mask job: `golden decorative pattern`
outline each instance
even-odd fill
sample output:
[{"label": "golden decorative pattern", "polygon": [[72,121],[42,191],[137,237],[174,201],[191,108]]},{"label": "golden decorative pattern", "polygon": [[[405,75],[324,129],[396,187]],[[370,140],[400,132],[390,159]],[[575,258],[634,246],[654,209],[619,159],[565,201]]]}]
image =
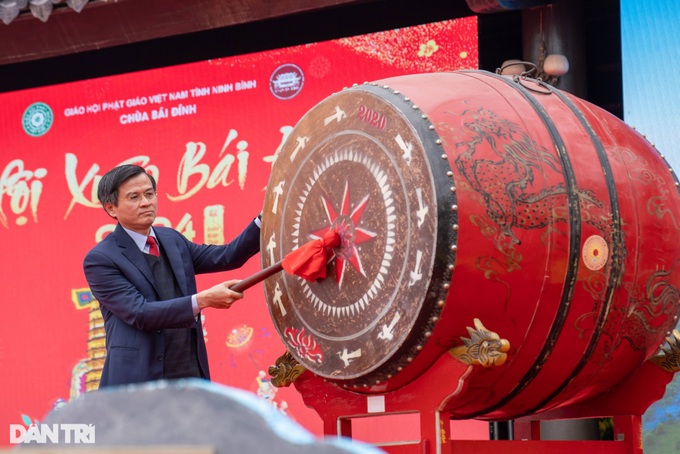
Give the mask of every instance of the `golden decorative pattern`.
[{"label": "golden decorative pattern", "polygon": [[507,359],[507,352],[510,348],[510,343],[506,339],[502,339],[494,332],[487,330],[483,325],[479,319],[475,318],[474,321],[475,328],[467,327],[470,338],[460,337],[464,345],[452,348],[449,352],[458,359],[468,365],[487,367],[503,365]]},{"label": "golden decorative pattern", "polygon": [[77,289],[72,289],[72,300],[77,310],[88,309],[88,326],[87,357],[82,360],[74,367],[73,371],[71,395],[72,398],[83,393],[97,390],[99,385],[107,352],[106,351],[106,336],[104,328],[104,321],[100,310],[98,301],[93,296],[89,288],[81,288]]},{"label": "golden decorative pattern", "polygon": [[664,354],[659,354],[649,359],[653,362],[653,363],[665,370],[671,372],[676,372],[680,371],[680,332],[676,329],[666,339],[668,343],[667,347],[662,346],[661,349]]},{"label": "golden decorative pattern", "polygon": [[287,350],[285,353],[276,360],[275,365],[269,367],[268,372],[271,377],[271,383],[277,387],[289,387],[302,373],[306,371],[306,368],[300,364],[298,362]]},{"label": "golden decorative pattern", "polygon": [[582,258],[584,263],[587,268],[593,271],[597,271],[604,267],[607,262],[609,255],[609,248],[605,239],[599,235],[592,235],[586,239],[582,248]]},{"label": "golden decorative pattern", "polygon": [[478,68],[477,20],[476,16],[469,17],[374,33],[338,39],[337,43],[358,55],[387,65],[414,73],[418,73]]}]

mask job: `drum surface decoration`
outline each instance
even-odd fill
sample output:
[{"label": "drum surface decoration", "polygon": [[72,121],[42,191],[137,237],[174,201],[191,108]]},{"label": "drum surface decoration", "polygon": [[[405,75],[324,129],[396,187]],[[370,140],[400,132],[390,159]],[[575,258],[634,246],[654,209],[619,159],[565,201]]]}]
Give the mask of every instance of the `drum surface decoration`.
[{"label": "drum surface decoration", "polygon": [[680,285],[680,198],[677,179],[665,160],[641,135],[604,110],[538,81],[513,79],[481,71],[461,71],[396,77],[343,90],[321,101],[299,121],[276,156],[265,199],[261,246],[262,267],[276,263],[293,250],[333,229],[343,242],[333,251],[325,278],[312,282],[280,272],[264,282],[272,321],[290,353],[309,371],[341,386],[365,393],[384,393],[407,384],[423,373],[443,354],[470,342],[476,321],[508,343],[507,361],[494,363],[492,344],[482,342],[466,355],[481,364],[467,380],[465,392],[450,401],[446,410],[455,418],[509,419],[577,402],[609,389],[653,354],[678,321]]},{"label": "drum surface decoration", "polygon": [[[363,90],[348,90],[334,95],[310,111],[298,124],[278,155],[270,179],[262,236],[263,266],[282,259],[285,254],[333,229],[341,235],[342,245],[336,248],[325,279],[309,282],[294,276],[280,274],[265,283],[267,294],[271,296],[270,312],[279,332],[293,354],[304,366],[323,377],[346,380],[358,379],[363,384],[369,375],[371,384],[390,377],[406,364],[425,334],[421,332],[430,319],[441,311],[441,307],[427,307],[426,301],[438,251],[438,205],[434,184],[435,179],[446,178],[447,169],[439,163],[433,168],[426,147],[441,148],[427,119],[408,111],[402,113],[392,102],[412,111],[411,103],[381,88],[370,87]],[[452,231],[446,241],[456,242]],[[455,204],[452,193],[446,203]],[[447,271],[439,270],[445,280]],[[370,91],[381,92],[381,98]],[[421,125],[420,132],[413,125]]]}]

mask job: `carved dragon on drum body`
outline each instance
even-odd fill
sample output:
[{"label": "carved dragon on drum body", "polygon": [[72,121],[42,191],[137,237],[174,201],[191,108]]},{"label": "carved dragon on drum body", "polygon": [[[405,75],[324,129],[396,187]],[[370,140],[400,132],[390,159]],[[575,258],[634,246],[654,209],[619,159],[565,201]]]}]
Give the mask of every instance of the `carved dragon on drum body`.
[{"label": "carved dragon on drum body", "polygon": [[[509,418],[548,410],[564,403],[582,401],[605,390],[649,357],[677,316],[680,278],[671,261],[657,262],[651,248],[653,240],[680,238],[680,234],[669,231],[668,217],[680,219],[673,192],[666,193],[666,205],[653,204],[672,183],[653,155],[644,171],[647,178],[663,180],[657,184],[638,180],[634,174],[642,166],[629,164],[626,151],[648,157],[645,143],[620,133],[619,124],[575,99],[553,92],[533,96],[502,77],[473,72],[421,75],[347,89],[320,103],[301,120],[292,136],[310,137],[302,152],[292,140],[284,146],[272,171],[271,190],[265,205],[277,216],[264,218],[264,237],[277,239],[279,257],[323,225],[328,204],[315,203],[327,196],[338,202],[348,181],[352,201],[369,199],[362,225],[377,235],[356,250],[365,258],[365,274],[350,266],[342,287],[329,281],[306,283],[282,275],[264,284],[273,299],[272,316],[293,357],[315,376],[356,393],[377,394],[395,392],[421,379],[443,358],[453,356],[468,366],[489,366],[470,376],[465,390],[445,409],[456,417]],[[360,110],[375,112],[385,122],[366,125]],[[325,122],[340,106],[346,116],[335,122]],[[313,345],[319,346],[323,360],[307,355]],[[299,374],[299,369],[285,368],[278,375]],[[664,215],[651,211],[666,207],[671,211]],[[339,270],[337,254],[329,270]],[[275,192],[285,179],[284,194]]]},{"label": "carved dragon on drum body", "polygon": [[[677,322],[676,305],[680,298],[680,289],[676,286],[680,279],[680,259],[675,261],[670,270],[660,270],[653,272],[647,280],[644,292],[635,289],[633,285],[625,285],[628,293],[630,302],[628,308],[615,308],[609,316],[607,329],[603,334],[606,340],[603,353],[605,360],[618,348],[620,343],[624,341],[635,351],[642,351],[646,348],[644,342],[646,338],[662,329],[664,325]],[[585,326],[585,320],[592,314],[586,314],[580,321]]]},{"label": "carved dragon on drum body", "polygon": [[[455,165],[470,187],[481,196],[490,220],[497,225],[505,237],[510,239],[510,244],[498,241],[495,246],[508,258],[507,271],[519,268],[517,255],[508,251],[521,242],[512,229],[540,229],[561,222],[568,222],[569,192],[562,182],[533,192],[529,191],[538,171],[547,180],[546,170],[562,173],[560,161],[544,147],[539,144],[519,125],[482,106],[460,112],[463,127],[456,130],[455,147],[461,151],[455,159]],[[623,284],[629,294],[629,305],[612,309],[602,332],[605,341],[602,347],[601,364],[606,363],[622,341],[626,341],[635,351],[645,350],[645,338],[659,330],[659,321],[672,318],[676,309],[669,301],[677,301],[679,289],[672,284],[680,282],[677,263],[669,270],[658,270],[648,278],[645,294],[636,290],[634,285]],[[582,220],[597,229],[609,244],[613,244],[611,214],[605,213],[606,205],[589,190],[574,188],[573,193],[578,201]],[[596,284],[592,280],[583,284],[589,288],[596,306],[600,305],[604,297],[602,283]],[[620,247],[614,248],[612,260],[617,260],[622,265],[621,273],[625,275],[625,261],[627,253],[624,238],[620,238]],[[589,321],[598,312],[595,306],[594,311],[583,315],[574,326],[578,329],[593,325]],[[638,163],[633,169],[643,169],[645,180],[658,182],[659,178],[652,178],[643,161]],[[600,273],[592,278],[604,278],[604,273]],[[673,215],[665,209],[660,215]]]},{"label": "carved dragon on drum body", "polygon": [[[490,218],[513,243],[521,242],[513,232],[513,228],[532,229],[544,228],[557,222],[568,222],[568,194],[563,182],[531,193],[528,189],[535,179],[534,171],[541,172],[546,180],[544,165],[561,174],[561,164],[555,156],[529,136],[525,130],[518,125],[498,115],[490,109],[480,107],[475,110],[466,110],[460,115],[467,117],[463,122],[465,129],[459,130],[465,135],[457,138],[456,148],[462,151],[455,160],[456,166],[471,188],[482,196]],[[603,236],[607,237],[609,219],[600,210],[605,206],[591,191],[575,188],[574,193],[581,206],[581,212],[586,221],[600,231]]]}]

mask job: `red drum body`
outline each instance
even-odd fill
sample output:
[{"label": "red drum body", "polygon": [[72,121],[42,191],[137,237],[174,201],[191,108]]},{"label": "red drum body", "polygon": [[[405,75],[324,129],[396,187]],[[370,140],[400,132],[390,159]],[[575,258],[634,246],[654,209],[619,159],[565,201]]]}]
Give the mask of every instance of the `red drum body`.
[{"label": "red drum body", "polygon": [[505,363],[474,368],[464,391],[447,405],[453,418],[510,419],[578,402],[610,389],[653,355],[678,320],[680,280],[680,201],[677,179],[661,155],[641,136],[607,111],[531,79],[513,79],[478,70],[396,77],[343,90],[320,102],[299,121],[276,157],[265,200],[261,250],[263,267],[276,262],[293,250],[333,228],[343,238],[327,268],[327,277],[311,282],[281,272],[264,282],[272,319],[289,352],[309,371],[349,390],[367,394],[388,393],[421,376],[441,356],[468,340],[476,319],[510,345]]}]

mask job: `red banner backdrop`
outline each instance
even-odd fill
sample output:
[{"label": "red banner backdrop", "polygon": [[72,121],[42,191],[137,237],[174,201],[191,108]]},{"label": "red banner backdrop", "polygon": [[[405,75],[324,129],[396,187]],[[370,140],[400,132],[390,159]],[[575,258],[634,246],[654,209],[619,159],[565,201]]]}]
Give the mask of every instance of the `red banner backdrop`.
[{"label": "red banner backdrop", "polygon": [[[478,68],[476,18],[472,17],[392,31],[241,56],[10,93],[0,95],[0,235],[2,258],[0,262],[2,313],[0,320],[0,429],[6,434],[9,424],[25,424],[42,419],[52,407],[96,387],[97,352],[103,347],[101,321],[81,269],[83,257],[115,226],[96,200],[97,181],[107,170],[124,162],[144,165],[158,179],[160,224],[175,227],[195,242],[218,243],[232,239],[260,210],[275,153],[297,121],[320,100],[350,84],[410,73]],[[255,392],[314,432],[320,432],[320,418],[305,406],[295,390],[271,388],[266,371],[285,350],[273,327],[260,284],[246,292],[245,298],[228,311],[206,311],[204,324],[213,381]],[[260,270],[260,258],[253,258],[242,270],[199,277],[199,289],[232,278],[243,278]],[[0,437],[0,446],[8,443],[7,435]]]}]

